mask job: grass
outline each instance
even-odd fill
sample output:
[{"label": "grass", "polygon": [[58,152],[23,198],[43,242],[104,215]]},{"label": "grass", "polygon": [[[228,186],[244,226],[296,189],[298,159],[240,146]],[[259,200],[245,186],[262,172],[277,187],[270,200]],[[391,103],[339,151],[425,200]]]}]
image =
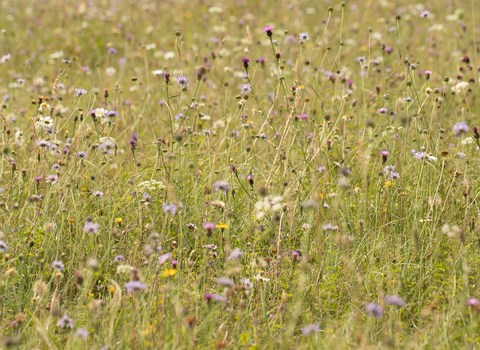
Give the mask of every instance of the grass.
[{"label": "grass", "polygon": [[[239,1],[232,3],[133,0],[84,2],[24,0],[0,3],[0,57],[1,121],[0,240],[0,334],[4,346],[31,349],[222,349],[384,349],[476,349],[479,345],[479,201],[478,98],[478,7],[475,1],[439,1],[425,5],[409,0],[375,2]],[[188,86],[179,84],[187,76]]]}]

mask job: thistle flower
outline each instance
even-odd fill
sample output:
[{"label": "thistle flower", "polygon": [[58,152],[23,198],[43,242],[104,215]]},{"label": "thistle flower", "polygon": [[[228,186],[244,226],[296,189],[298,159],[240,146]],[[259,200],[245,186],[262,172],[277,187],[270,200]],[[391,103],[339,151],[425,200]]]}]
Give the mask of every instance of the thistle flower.
[{"label": "thistle flower", "polygon": [[388,110],[385,108],[381,108],[377,110],[376,113],[379,114],[386,114]]},{"label": "thistle flower", "polygon": [[229,258],[228,256],[227,261],[234,260],[239,260],[243,254],[243,253],[240,249],[236,248],[229,254]]},{"label": "thistle flower", "polygon": [[158,260],[158,264],[160,264],[160,265],[165,263],[172,259],[172,257],[173,257],[171,253],[166,253],[161,255],[160,255]]},{"label": "thistle flower", "polygon": [[387,296],[386,298],[386,302],[387,304],[396,305],[400,307],[404,307],[406,304],[404,300],[398,296]]},{"label": "thistle flower", "polygon": [[249,65],[249,61],[250,61],[248,58],[244,57],[243,59],[242,57],[242,62],[245,69],[248,69]]},{"label": "thistle flower", "polygon": [[373,316],[378,319],[383,315],[384,310],[377,304],[373,302],[372,303],[366,304],[365,307],[366,312],[370,315]]},{"label": "thistle flower", "polygon": [[117,255],[114,259],[115,262],[120,262],[125,260],[125,257],[122,255]]},{"label": "thistle flower", "polygon": [[309,115],[307,114],[301,114],[299,117],[299,119],[308,119],[309,117]]},{"label": "thistle flower", "polygon": [[274,28],[273,26],[265,26],[263,29],[263,30],[267,35],[268,37],[272,37],[273,33],[272,32]]},{"label": "thistle flower", "polygon": [[473,307],[475,306],[476,307],[480,306],[480,301],[476,298],[469,298],[466,302],[467,305]]},{"label": "thistle flower", "polygon": [[382,160],[384,164],[386,162],[388,158],[389,152],[388,150],[382,150],[380,153],[380,155],[382,156]]}]

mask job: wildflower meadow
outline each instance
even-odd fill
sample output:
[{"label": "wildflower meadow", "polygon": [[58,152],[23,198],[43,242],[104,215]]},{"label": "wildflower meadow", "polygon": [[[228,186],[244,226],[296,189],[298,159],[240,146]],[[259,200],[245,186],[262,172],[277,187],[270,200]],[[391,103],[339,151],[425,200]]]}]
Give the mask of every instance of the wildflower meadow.
[{"label": "wildflower meadow", "polygon": [[277,0],[164,0],[0,0],[0,348],[32,349],[480,349],[480,117],[480,3],[476,0],[348,0]]}]

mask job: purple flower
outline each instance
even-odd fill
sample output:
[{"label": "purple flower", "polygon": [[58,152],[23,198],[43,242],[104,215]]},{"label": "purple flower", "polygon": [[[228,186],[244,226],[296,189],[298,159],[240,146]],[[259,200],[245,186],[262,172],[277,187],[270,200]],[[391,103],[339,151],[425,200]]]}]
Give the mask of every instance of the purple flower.
[{"label": "purple flower", "polygon": [[320,174],[321,173],[327,170],[328,169],[324,166],[320,166],[317,170]]},{"label": "purple flower", "polygon": [[263,29],[264,32],[272,31],[274,28],[273,26],[265,26]]},{"label": "purple flower", "polygon": [[373,302],[372,303],[366,304],[365,307],[366,312],[370,315],[373,316],[378,319],[383,315],[383,309],[377,304]]},{"label": "purple flower", "polygon": [[406,304],[404,300],[398,296],[387,296],[386,299],[386,303],[392,305],[396,305],[400,307],[404,307]]},{"label": "purple flower", "polygon": [[143,199],[144,197],[145,201],[150,203],[154,201],[153,200],[150,195],[146,192],[143,193]]},{"label": "purple flower", "polygon": [[213,295],[213,299],[218,302],[226,303],[228,299],[227,297],[217,293]]},{"label": "purple flower", "polygon": [[239,260],[243,254],[243,253],[240,249],[236,248],[229,254],[229,258],[228,256],[227,261],[234,260]]},{"label": "purple flower", "polygon": [[74,336],[79,338],[83,341],[86,341],[88,337],[89,333],[89,331],[84,329],[80,327],[81,328],[78,328],[74,335]]},{"label": "purple flower", "polygon": [[107,52],[110,54],[116,54],[117,52],[117,50],[115,48],[111,47],[109,48],[108,48]]},{"label": "purple flower", "polygon": [[220,190],[224,192],[225,196],[230,189],[230,187],[227,182],[223,181],[218,181],[214,183],[213,186],[216,192],[220,191]]},{"label": "purple flower", "polygon": [[338,226],[334,226],[330,223],[328,223],[324,225],[323,224],[322,229],[328,231],[330,230],[335,231],[339,229]]},{"label": "purple flower", "polygon": [[60,165],[56,164],[55,163],[52,167],[52,170],[58,170],[60,167]]},{"label": "purple flower", "polygon": [[172,203],[173,204],[168,204],[164,202],[162,206],[163,211],[165,214],[170,213],[168,214],[175,215],[176,213],[177,207],[176,205]]},{"label": "purple flower", "polygon": [[146,284],[143,283],[139,281],[129,281],[131,282],[127,282],[125,285],[127,292],[132,292],[146,289]]},{"label": "purple flower", "polygon": [[182,121],[185,117],[186,116],[182,113],[180,113],[174,116],[176,122],[177,120],[177,122],[182,119]]},{"label": "purple flower", "polygon": [[193,223],[189,223],[186,225],[188,229],[193,230],[195,230],[197,228]]},{"label": "purple flower", "polygon": [[117,255],[114,259],[115,262],[120,262],[125,260],[125,257],[122,255]]},{"label": "purple flower", "polygon": [[56,175],[47,175],[46,177],[46,181],[47,183],[51,183],[52,185],[56,183],[58,180],[58,176]]},{"label": "purple flower", "polygon": [[204,299],[207,299],[205,300],[210,301],[212,298],[213,300],[214,295],[211,293],[205,293],[204,295]]},{"label": "purple flower", "polygon": [[234,285],[234,281],[227,277],[220,277],[215,281],[221,286],[230,287]]},{"label": "purple flower", "polygon": [[170,253],[166,253],[161,255],[160,254],[158,261],[159,264],[163,264],[167,262],[172,259],[172,254]]},{"label": "purple flower", "polygon": [[299,117],[299,119],[308,119],[309,117],[309,115],[307,114],[301,114]]},{"label": "purple flower", "polygon": [[464,132],[468,132],[469,130],[469,128],[465,121],[461,121],[463,122],[456,123],[453,127],[453,131],[456,133],[457,137],[461,138],[461,136]]},{"label": "purple flower", "polygon": [[92,193],[93,196],[97,197],[101,197],[105,194],[104,193],[100,191],[96,191]]},{"label": "purple flower", "polygon": [[476,298],[469,298],[466,302],[466,304],[473,307],[474,306],[480,306],[480,301]]},{"label": "purple flower", "polygon": [[240,132],[236,130],[232,130],[230,134],[232,136],[230,137],[239,138],[240,136]]},{"label": "purple flower", "polygon": [[242,84],[241,87],[241,93],[243,94],[247,94],[252,91],[251,85],[249,84]]},{"label": "purple flower", "polygon": [[430,12],[426,10],[423,10],[422,12],[421,10],[420,17],[424,18],[429,16],[430,14]]},{"label": "purple flower", "polygon": [[57,324],[58,327],[63,329],[64,328],[73,328],[73,319],[68,317],[65,313],[58,321]]},{"label": "purple flower", "polygon": [[53,268],[58,271],[63,271],[65,267],[63,263],[60,261],[54,260],[56,261],[53,261],[51,265],[52,267]]},{"label": "purple flower", "polygon": [[385,108],[381,108],[377,110],[376,113],[381,114],[386,114],[388,110]]},{"label": "purple flower", "polygon": [[79,152],[78,151],[77,156],[82,159],[87,157],[87,154],[84,152]]},{"label": "purple flower", "polygon": [[178,75],[180,76],[175,76],[177,83],[181,88],[185,88],[189,86],[189,81],[187,77],[183,75]]},{"label": "purple flower", "polygon": [[311,324],[307,325],[306,326],[302,328],[302,334],[305,336],[309,335],[313,333],[317,333],[320,332],[320,327],[316,322],[315,324]]},{"label": "purple flower", "polygon": [[215,223],[209,222],[204,222],[202,226],[205,230],[210,231],[215,229],[216,227]]},{"label": "purple flower", "polygon": [[211,134],[211,130],[207,129],[204,129],[203,131],[203,135],[206,136],[210,136]]},{"label": "purple flower", "polygon": [[300,43],[306,42],[305,41],[310,39],[308,35],[308,32],[303,32],[305,33],[300,33],[299,36]]},{"label": "purple flower", "polygon": [[99,225],[98,223],[94,223],[90,221],[86,221],[84,226],[83,229],[84,232],[92,234],[97,234],[99,229]]},{"label": "purple flower", "polygon": [[9,250],[8,246],[4,241],[0,240],[0,253],[3,253],[8,251]]},{"label": "purple flower", "polygon": [[119,116],[119,112],[115,110],[110,110],[105,111],[104,115],[110,117],[112,117]]},{"label": "purple flower", "polygon": [[365,62],[366,61],[365,56],[360,56],[356,58],[356,62],[359,63]]},{"label": "purple flower", "polygon": [[75,96],[77,97],[81,97],[87,93],[87,90],[85,90],[82,88],[75,88]]}]

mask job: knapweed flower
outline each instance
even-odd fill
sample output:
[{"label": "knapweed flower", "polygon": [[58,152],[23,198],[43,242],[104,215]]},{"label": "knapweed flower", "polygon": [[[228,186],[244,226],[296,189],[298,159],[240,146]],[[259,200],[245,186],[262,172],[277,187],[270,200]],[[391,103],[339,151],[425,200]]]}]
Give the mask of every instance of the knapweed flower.
[{"label": "knapweed flower", "polygon": [[143,283],[139,281],[129,281],[131,282],[127,282],[125,285],[127,292],[133,292],[143,290],[145,290],[147,286]]},{"label": "knapweed flower", "polygon": [[51,265],[52,267],[53,268],[58,271],[63,271],[65,268],[64,264],[60,261],[54,260],[56,261],[53,261]]},{"label": "knapweed flower", "polygon": [[379,114],[386,114],[388,110],[385,108],[381,108],[377,110],[376,113]]},{"label": "knapweed flower", "polygon": [[308,119],[309,117],[309,115],[304,113],[305,114],[301,114],[299,117],[299,119]]},{"label": "knapweed flower", "polygon": [[176,213],[177,207],[176,205],[172,203],[173,204],[168,204],[164,202],[162,206],[163,212],[167,214],[168,213],[172,215],[175,215]]},{"label": "knapweed flower", "polygon": [[65,313],[59,320],[58,319],[57,326],[60,328],[73,328],[73,319],[68,317]]},{"label": "knapweed flower", "polygon": [[404,307],[406,304],[404,300],[398,296],[387,296],[385,300],[386,300],[386,303],[392,305],[396,305],[400,307]]},{"label": "knapweed flower", "polygon": [[476,298],[469,298],[466,302],[466,304],[472,307],[476,306],[476,307],[480,306],[480,301]]},{"label": "knapweed flower", "polygon": [[84,152],[79,152],[78,151],[77,156],[82,159],[87,157],[87,154]]},{"label": "knapweed flower", "polygon": [[9,249],[7,244],[4,241],[0,240],[0,253],[4,253],[8,251],[8,249]]},{"label": "knapweed flower", "polygon": [[185,88],[189,86],[189,81],[187,77],[183,75],[178,75],[180,76],[175,76],[175,77],[177,81],[178,86],[182,88]]},{"label": "knapweed flower", "polygon": [[58,180],[58,176],[56,175],[47,175],[46,177],[46,181],[47,183],[51,183],[52,185],[56,183]]},{"label": "knapweed flower", "polygon": [[373,302],[372,303],[366,304],[365,307],[366,312],[370,315],[373,316],[378,319],[383,315],[384,310],[377,304]]},{"label": "knapweed flower", "polygon": [[215,190],[215,192],[222,191],[226,195],[230,189],[230,187],[227,182],[223,181],[218,181],[214,183],[213,186]]},{"label": "knapweed flower", "polygon": [[315,324],[311,324],[307,325],[302,328],[302,334],[305,336],[312,334],[320,332],[320,327],[316,322]]},{"label": "knapweed flower", "polygon": [[457,123],[453,126],[453,130],[459,139],[460,137],[461,139],[462,134],[469,131],[469,128],[466,122],[464,121]]},{"label": "knapweed flower", "polygon": [[252,91],[251,85],[249,84],[242,84],[241,87],[241,93],[243,94],[247,94]]},{"label": "knapweed flower", "polygon": [[265,26],[263,29],[263,31],[268,35],[266,36],[270,37],[274,34],[272,32],[274,28],[273,26]]},{"label": "knapweed flower", "polygon": [[243,59],[242,57],[242,62],[245,69],[248,69],[249,65],[249,61],[250,61],[248,58],[244,57]]},{"label": "knapweed flower", "polygon": [[84,226],[83,229],[84,232],[92,234],[97,234],[99,229],[99,225],[98,223],[94,223],[90,221],[86,221]]},{"label": "knapweed flower", "polygon": [[76,97],[80,97],[84,96],[87,92],[88,91],[82,88],[75,88],[75,95]]},{"label": "knapweed flower", "polygon": [[215,223],[209,222],[204,222],[202,226],[206,231],[207,236],[209,236],[213,233],[212,232],[216,227]]},{"label": "knapweed flower", "polygon": [[299,41],[300,43],[304,43],[305,41],[310,39],[308,35],[308,32],[303,32],[305,33],[300,33],[299,36]]},{"label": "knapweed flower", "polygon": [[388,158],[389,152],[388,150],[382,150],[380,153],[380,155],[382,156],[382,160],[384,164],[386,162]]}]

